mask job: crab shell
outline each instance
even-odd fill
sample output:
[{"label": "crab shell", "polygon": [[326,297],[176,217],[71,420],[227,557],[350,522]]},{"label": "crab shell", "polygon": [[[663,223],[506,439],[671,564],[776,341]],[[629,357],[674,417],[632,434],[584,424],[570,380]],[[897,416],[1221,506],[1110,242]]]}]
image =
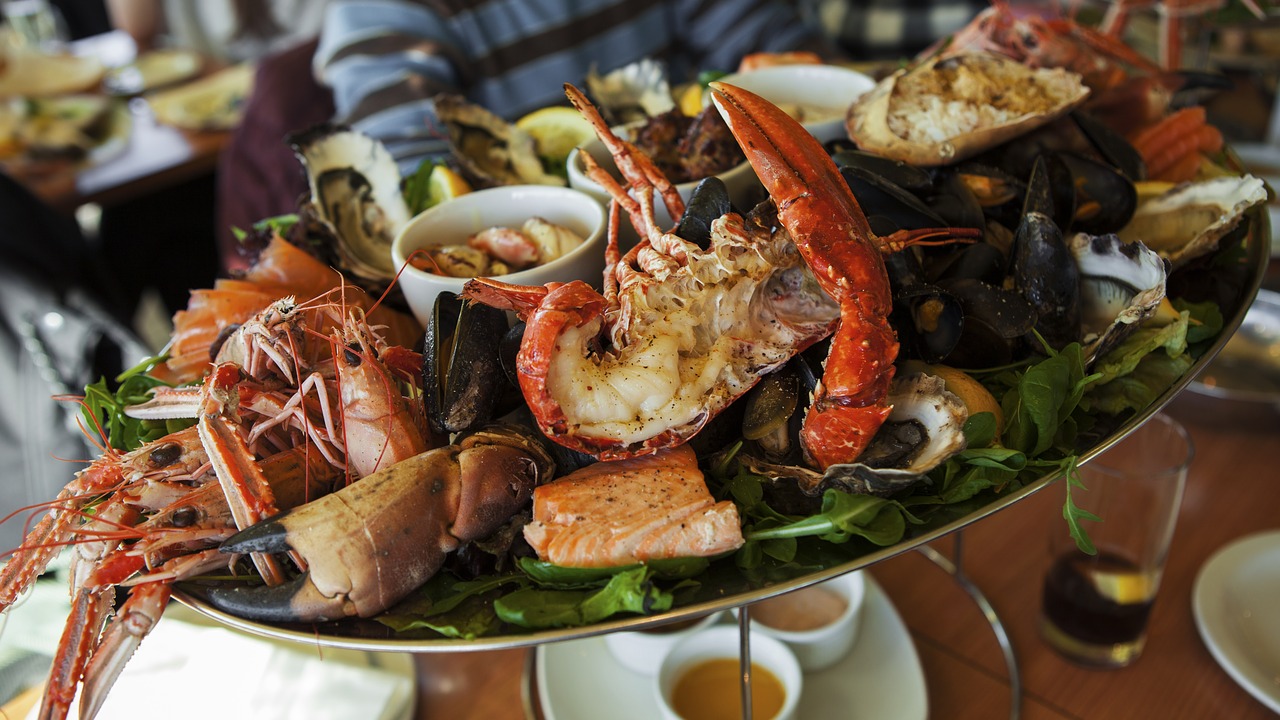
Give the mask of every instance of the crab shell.
[{"label": "crab shell", "polygon": [[[887,77],[851,105],[846,117],[847,133],[860,149],[917,166],[939,166],[958,162],[1057,119],[1083,102],[1090,92],[1077,74],[1061,69],[1032,69],[1006,57],[988,53],[970,53],[946,58],[936,57],[912,68],[904,68]],[[896,133],[890,124],[892,118],[911,92],[924,103],[934,103],[937,116],[913,118],[910,123],[918,129],[933,127],[929,139],[913,140]],[[981,116],[1005,109],[1015,100],[1023,112],[1010,119],[994,122]],[[939,116],[953,121],[969,116],[957,132],[948,132],[936,123]],[[955,75],[963,70],[969,79],[958,83]],[[959,96],[960,88],[968,88],[967,97]]]}]

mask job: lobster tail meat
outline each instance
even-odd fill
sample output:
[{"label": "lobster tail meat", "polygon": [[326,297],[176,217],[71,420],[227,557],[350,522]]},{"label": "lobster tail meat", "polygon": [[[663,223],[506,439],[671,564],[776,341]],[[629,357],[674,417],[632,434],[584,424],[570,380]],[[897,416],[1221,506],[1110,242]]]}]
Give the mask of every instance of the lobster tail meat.
[{"label": "lobster tail meat", "polygon": [[668,184],[630,144],[618,140],[579,90],[568,85],[565,92],[598,131],[629,180],[626,189],[596,168],[600,182],[629,215],[643,241],[622,257],[612,232],[603,295],[581,281],[534,290],[479,277],[467,283],[463,297],[519,313],[528,323],[517,358],[521,389],[541,430],[558,444],[607,460],[624,459],[683,444],[765,375],[833,331],[841,309],[822,288],[785,233],[774,231],[772,218],[745,217],[733,211],[712,220],[707,249],[656,226],[651,204]]},{"label": "lobster tail meat", "polygon": [[879,243],[852,193],[823,147],[786,113],[759,96],[731,85],[711,83],[712,97],[778,209],[778,216],[824,291],[840,304],[840,319],[822,375],[800,435],[807,461],[821,469],[856,460],[890,412],[886,400],[899,344],[888,320],[893,301]]}]

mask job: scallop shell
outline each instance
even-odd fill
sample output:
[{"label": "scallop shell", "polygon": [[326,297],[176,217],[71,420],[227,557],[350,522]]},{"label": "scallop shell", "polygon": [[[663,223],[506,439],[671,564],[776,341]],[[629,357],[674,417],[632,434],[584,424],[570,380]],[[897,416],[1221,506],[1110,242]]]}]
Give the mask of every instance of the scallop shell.
[{"label": "scallop shell", "polygon": [[[1090,92],[1077,74],[1061,69],[1033,69],[1003,56],[987,53],[969,53],[945,58],[936,57],[914,67],[900,70],[879,82],[875,88],[851,104],[845,123],[850,137],[861,149],[915,165],[934,166],[952,164],[1055,120],[1084,101]],[[913,101],[921,105],[913,112],[906,107]]]},{"label": "scallop shell", "polygon": [[1170,260],[1175,270],[1195,258],[1215,251],[1221,238],[1237,226],[1248,209],[1267,200],[1267,191],[1263,181],[1251,175],[1221,177],[1180,185],[1139,205],[1129,223],[1117,233],[1126,241],[1138,240]]}]

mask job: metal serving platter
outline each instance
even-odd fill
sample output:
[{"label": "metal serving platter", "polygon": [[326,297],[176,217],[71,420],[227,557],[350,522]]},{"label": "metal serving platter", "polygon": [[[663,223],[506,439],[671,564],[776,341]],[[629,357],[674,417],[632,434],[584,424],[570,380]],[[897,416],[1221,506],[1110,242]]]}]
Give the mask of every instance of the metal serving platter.
[{"label": "metal serving platter", "polygon": [[[219,611],[180,586],[173,594],[182,603],[218,622],[253,634],[311,645],[379,652],[442,652],[475,651],[525,647],[550,642],[582,638],[618,631],[632,631],[759,601],[863,568],[930,543],[1008,507],[1054,483],[1062,474],[1053,472],[954,521],[842,563],[783,582],[757,588],[723,587],[718,598],[683,606],[661,614],[610,620],[587,626],[534,631],[484,637],[472,640],[441,638],[422,639],[391,637],[391,631],[373,620],[351,620],[320,625],[284,625],[251,621]],[[1078,457],[1081,465],[1105,451],[1162,409],[1204,370],[1241,326],[1263,280],[1269,259],[1272,229],[1265,208],[1255,208],[1246,214],[1250,225],[1244,242],[1246,278],[1234,307],[1222,307],[1225,327],[1213,345],[1193,366],[1150,405]]]}]

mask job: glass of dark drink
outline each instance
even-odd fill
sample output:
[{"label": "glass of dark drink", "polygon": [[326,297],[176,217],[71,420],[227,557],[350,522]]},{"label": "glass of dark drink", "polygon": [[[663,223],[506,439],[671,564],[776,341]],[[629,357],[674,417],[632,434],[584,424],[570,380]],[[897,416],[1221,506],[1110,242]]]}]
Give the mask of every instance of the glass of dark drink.
[{"label": "glass of dark drink", "polygon": [[1085,522],[1085,527],[1096,548],[1096,554],[1083,553],[1062,526],[1056,523],[1050,540],[1052,563],[1045,577],[1040,628],[1042,638],[1060,654],[1078,663],[1098,667],[1122,667],[1137,661],[1146,642],[1148,617],[1155,599],[1181,503],[1193,449],[1187,430],[1167,415],[1157,414],[1120,442],[1078,470],[1085,489],[1073,488],[1072,497],[1075,505],[1100,517],[1100,522]]}]

